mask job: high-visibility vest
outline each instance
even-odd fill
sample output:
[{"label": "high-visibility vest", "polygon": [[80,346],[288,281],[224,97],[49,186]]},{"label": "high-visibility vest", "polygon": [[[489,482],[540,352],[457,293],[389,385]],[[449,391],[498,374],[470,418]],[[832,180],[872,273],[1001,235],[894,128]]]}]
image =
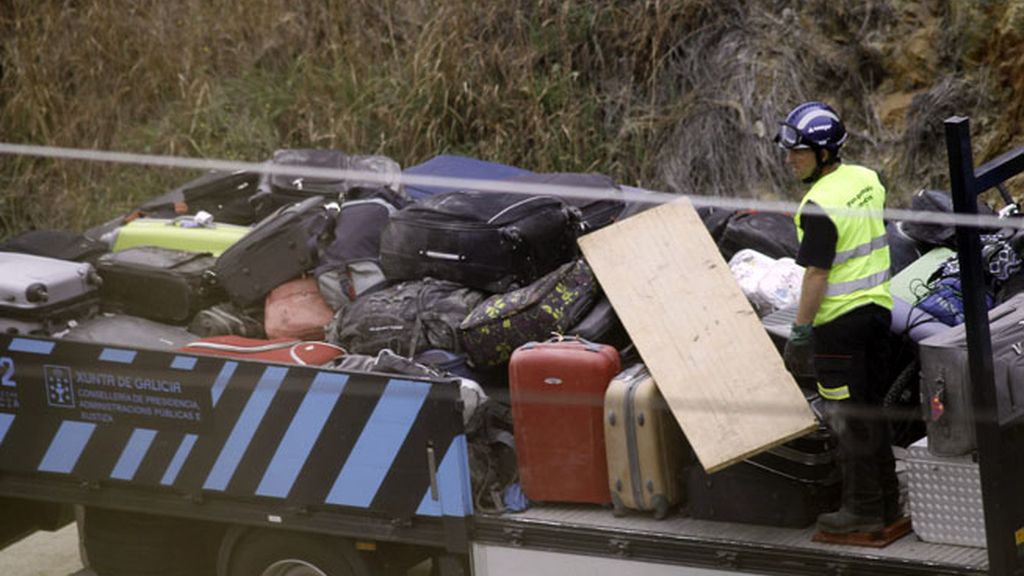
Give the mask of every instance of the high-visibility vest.
[{"label": "high-visibility vest", "polygon": [[[862,166],[840,164],[834,171],[820,178],[805,195],[795,218],[798,238],[802,243],[803,235],[800,218],[807,202],[812,202],[821,207],[837,229],[836,253],[827,280],[827,292],[812,323],[817,326],[831,321],[854,309],[873,303],[891,310],[893,303],[889,285],[890,271],[890,259],[882,210],[885,205],[885,190],[875,172]],[[858,213],[858,209],[873,213]]]}]

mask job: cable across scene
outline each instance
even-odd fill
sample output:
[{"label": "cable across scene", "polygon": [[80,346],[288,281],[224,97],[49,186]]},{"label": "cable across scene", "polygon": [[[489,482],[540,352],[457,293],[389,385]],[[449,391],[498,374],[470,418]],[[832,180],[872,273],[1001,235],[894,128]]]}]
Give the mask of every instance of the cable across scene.
[{"label": "cable across scene", "polygon": [[[338,169],[276,164],[268,161],[252,162],[119,152],[8,143],[0,143],[0,154],[156,167],[229,172],[239,171],[313,178],[329,178],[387,185],[396,183],[409,186],[470,190],[485,192],[508,192],[582,199],[614,199],[647,204],[662,204],[687,199],[696,209],[701,207],[792,214],[801,207],[798,202],[677,194],[626,186],[613,192],[606,188],[484,179]],[[1024,218],[1008,218],[985,214],[965,214],[886,208],[882,213],[885,219],[948,226],[1024,229]],[[877,211],[833,209],[832,214],[875,216]],[[805,207],[805,214],[820,213],[820,207]]]}]

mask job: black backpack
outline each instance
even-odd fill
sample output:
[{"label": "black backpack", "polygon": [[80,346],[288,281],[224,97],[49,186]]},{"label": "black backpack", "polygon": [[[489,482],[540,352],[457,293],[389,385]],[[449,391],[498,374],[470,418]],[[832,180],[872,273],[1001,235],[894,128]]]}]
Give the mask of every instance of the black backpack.
[{"label": "black backpack", "polygon": [[327,331],[328,340],[343,347],[349,353],[375,355],[386,348],[404,356],[412,356],[427,349],[438,348],[455,352],[461,352],[458,330],[460,324],[473,308],[483,300],[484,293],[451,282],[426,278],[418,281],[403,282],[389,287],[363,294],[339,310]]}]

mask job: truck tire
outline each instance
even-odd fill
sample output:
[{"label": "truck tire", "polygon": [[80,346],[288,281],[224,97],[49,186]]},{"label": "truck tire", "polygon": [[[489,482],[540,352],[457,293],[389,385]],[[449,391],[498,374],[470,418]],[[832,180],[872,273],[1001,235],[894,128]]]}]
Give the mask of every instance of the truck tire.
[{"label": "truck tire", "polygon": [[355,550],[351,542],[343,538],[275,530],[254,530],[246,535],[236,544],[229,566],[227,576],[372,576],[368,566]]}]

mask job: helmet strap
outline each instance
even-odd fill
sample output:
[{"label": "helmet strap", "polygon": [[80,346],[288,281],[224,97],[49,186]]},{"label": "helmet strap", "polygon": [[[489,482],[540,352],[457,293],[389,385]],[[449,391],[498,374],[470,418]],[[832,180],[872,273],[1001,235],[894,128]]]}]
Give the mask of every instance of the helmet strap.
[{"label": "helmet strap", "polygon": [[824,148],[816,147],[811,149],[815,152],[815,159],[816,163],[814,171],[807,177],[801,180],[806,184],[811,184],[815,182],[820,178],[825,167],[839,162],[839,158],[837,153],[832,153],[828,155],[826,160],[822,160],[822,150],[828,151]]}]

